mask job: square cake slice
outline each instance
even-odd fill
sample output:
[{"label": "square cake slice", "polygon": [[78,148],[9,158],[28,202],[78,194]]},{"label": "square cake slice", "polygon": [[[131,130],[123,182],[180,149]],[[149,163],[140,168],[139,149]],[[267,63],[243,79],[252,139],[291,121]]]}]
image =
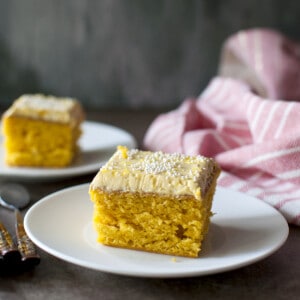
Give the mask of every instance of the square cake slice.
[{"label": "square cake slice", "polygon": [[210,222],[212,202],[220,169],[216,162],[212,159],[201,156],[189,156],[181,154],[168,154],[160,152],[143,151],[135,149],[130,150],[120,145],[117,150],[106,164],[102,167],[94,178],[90,185],[89,193],[94,205],[93,221],[98,237],[98,242],[110,246],[147,251],[178,256],[198,257],[203,239],[208,231]]},{"label": "square cake slice", "polygon": [[78,101],[72,98],[61,98],[39,94],[32,95],[24,95],[17,99],[7,111],[2,115],[2,132],[4,136],[5,161],[7,165],[14,166],[49,167],[64,167],[70,165],[78,151],[77,142],[81,133],[80,125],[84,118],[84,113],[82,108]]}]

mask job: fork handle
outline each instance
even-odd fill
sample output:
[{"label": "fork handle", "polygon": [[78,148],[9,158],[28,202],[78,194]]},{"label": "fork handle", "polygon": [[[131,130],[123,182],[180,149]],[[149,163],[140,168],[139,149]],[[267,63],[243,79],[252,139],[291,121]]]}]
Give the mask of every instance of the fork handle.
[{"label": "fork handle", "polygon": [[20,260],[22,258],[18,249],[15,245],[11,236],[7,230],[1,222],[0,225],[0,253],[4,260],[7,261],[12,261],[16,262]]},{"label": "fork handle", "polygon": [[25,231],[24,227],[22,223],[17,222],[16,227],[17,239],[17,243],[18,249],[21,254],[22,258],[22,261],[33,266],[38,265],[40,262],[40,257],[36,250],[36,247],[27,235]]}]

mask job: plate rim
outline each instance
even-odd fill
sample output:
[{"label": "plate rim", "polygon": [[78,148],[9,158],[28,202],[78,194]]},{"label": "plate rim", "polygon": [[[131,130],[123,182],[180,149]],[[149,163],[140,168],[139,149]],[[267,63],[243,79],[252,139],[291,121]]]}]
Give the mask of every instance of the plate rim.
[{"label": "plate rim", "polygon": [[[46,252],[62,260],[79,266],[97,271],[100,271],[113,274],[137,277],[152,278],[179,278],[210,275],[216,274],[233,270],[250,265],[263,259],[269,256],[275,252],[284,244],[288,237],[289,233],[289,226],[285,218],[275,208],[259,199],[240,192],[217,186],[217,191],[224,190],[229,191],[237,195],[241,195],[259,202],[272,211],[280,219],[283,233],[280,240],[277,241],[276,245],[266,250],[261,254],[232,265],[228,264],[218,268],[212,268],[204,270],[195,270],[176,272],[166,272],[132,271],[108,268],[102,265],[101,268],[97,265],[91,263],[65,254],[58,250],[50,247],[36,237],[32,232],[29,224],[32,212],[35,210],[45,202],[49,201],[53,198],[64,193],[74,192],[83,189],[88,190],[90,183],[81,184],[65,188],[52,193],[41,199],[31,206],[24,217],[24,226],[28,235],[37,246]],[[173,256],[151,253],[151,255],[155,255],[172,258],[177,256]],[[134,251],[136,250],[120,249],[120,251]],[[196,260],[193,258],[183,258],[189,260]],[[111,247],[100,245],[105,248],[110,248]],[[200,257],[195,259],[204,259]]]}]

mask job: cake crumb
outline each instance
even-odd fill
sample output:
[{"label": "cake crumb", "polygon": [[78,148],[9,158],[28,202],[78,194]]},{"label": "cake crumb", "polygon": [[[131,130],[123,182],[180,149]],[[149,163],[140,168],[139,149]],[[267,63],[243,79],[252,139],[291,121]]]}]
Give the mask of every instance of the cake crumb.
[{"label": "cake crumb", "polygon": [[176,263],[177,262],[177,258],[176,257],[172,257],[171,260],[172,262]]}]

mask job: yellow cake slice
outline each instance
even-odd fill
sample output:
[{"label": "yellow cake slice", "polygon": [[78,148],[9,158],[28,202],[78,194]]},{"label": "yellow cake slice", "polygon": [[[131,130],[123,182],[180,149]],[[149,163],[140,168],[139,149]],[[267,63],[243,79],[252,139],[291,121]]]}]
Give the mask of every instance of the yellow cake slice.
[{"label": "yellow cake slice", "polygon": [[94,178],[90,185],[89,193],[94,205],[94,213],[93,220],[99,243],[110,246],[147,251],[178,256],[198,257],[203,239],[208,231],[210,222],[212,202],[218,176],[220,172],[220,168],[213,159],[200,156],[190,156],[179,154],[168,154],[160,152],[143,151],[119,146],[117,150],[106,164],[102,167]]},{"label": "yellow cake slice", "polygon": [[17,99],[7,111],[2,115],[2,131],[4,138],[5,160],[6,164],[13,166],[52,167],[64,167],[70,165],[78,151],[77,142],[81,133],[80,126],[84,118],[84,112],[79,102],[72,98],[61,98],[39,94],[32,95],[24,95]]}]

